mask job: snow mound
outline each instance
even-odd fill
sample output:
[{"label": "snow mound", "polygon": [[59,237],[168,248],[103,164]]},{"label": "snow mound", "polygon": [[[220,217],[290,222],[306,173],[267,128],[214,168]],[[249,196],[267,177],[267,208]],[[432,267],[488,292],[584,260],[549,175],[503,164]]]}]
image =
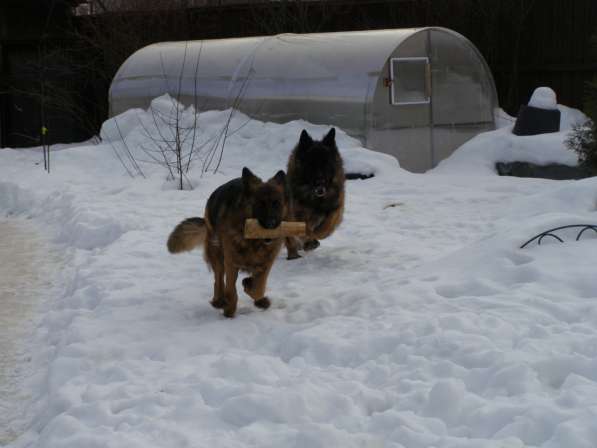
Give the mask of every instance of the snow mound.
[{"label": "snow mound", "polygon": [[558,104],[557,107],[561,112],[560,127],[560,131],[569,130],[576,126],[582,125],[588,121],[589,117],[581,111],[564,105]]},{"label": "snow mound", "polygon": [[141,109],[130,109],[120,114],[116,117],[110,118],[103,123],[100,132],[100,137],[103,142],[116,142],[124,139],[134,130],[140,126],[140,119],[146,113]]},{"label": "snow mound", "polygon": [[[103,124],[101,132],[102,139],[116,152],[133,173],[137,171],[130,161],[131,155],[144,173],[152,174],[160,171],[155,159],[161,160],[165,157],[173,161],[172,142],[177,139],[175,122],[181,130],[182,152],[187,154],[194,150],[192,164],[207,171],[214,171],[221,152],[226,161],[221,167],[229,175],[239,175],[242,168],[242,163],[246,163],[246,145],[249,140],[259,142],[253,149],[253,162],[269,158],[279,167],[285,168],[289,153],[297,143],[301,130],[305,129],[315,138],[321,138],[329,130],[329,126],[316,125],[300,120],[284,124],[255,121],[237,110],[211,111],[196,113],[192,105],[186,109],[167,94],[153,100],[148,110],[132,109],[110,119]],[[345,164],[345,171],[371,175],[388,166],[398,167],[396,159],[390,156],[367,150],[355,139],[338,129],[336,140]],[[196,181],[192,169],[188,180]],[[274,173],[258,173],[267,178]],[[190,131],[196,124],[197,132]],[[238,165],[234,160],[243,160]]]},{"label": "snow mound", "polygon": [[466,172],[472,175],[495,173],[495,163],[500,162],[512,162],[517,161],[528,162],[540,165],[556,163],[572,166],[577,165],[578,159],[575,153],[567,149],[564,143],[568,135],[568,131],[556,133],[542,134],[531,136],[517,136],[511,133],[511,126],[477,135],[459,148],[449,157],[439,163],[434,172],[443,174],[461,172]]},{"label": "snow mound", "polygon": [[494,116],[497,130],[506,127],[512,127],[516,121],[516,117],[511,116],[501,108],[497,108],[494,112]]},{"label": "snow mound", "polygon": [[433,172],[444,174],[460,172],[466,172],[473,175],[495,173],[495,163],[500,162],[527,162],[539,165],[545,165],[553,163],[574,166],[578,165],[578,159],[575,153],[567,148],[565,144],[571,129],[586,122],[588,118],[582,111],[562,105],[556,105],[561,112],[560,132],[540,134],[529,136],[518,136],[511,133],[516,118],[510,116],[500,108],[495,111],[497,130],[479,134],[461,146],[448,158],[440,162]]}]

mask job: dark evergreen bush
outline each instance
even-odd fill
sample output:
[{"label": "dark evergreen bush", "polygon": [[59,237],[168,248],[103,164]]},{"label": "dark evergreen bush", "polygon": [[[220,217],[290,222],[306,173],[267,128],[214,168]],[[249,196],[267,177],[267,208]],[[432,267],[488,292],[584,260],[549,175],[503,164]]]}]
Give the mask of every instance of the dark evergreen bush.
[{"label": "dark evergreen bush", "polygon": [[[584,112],[589,116],[589,120],[584,124],[574,127],[569,137],[566,142],[567,147],[578,154],[579,164],[584,168],[590,171],[593,175],[597,175],[597,74],[586,85],[586,90],[584,104]],[[597,34],[592,43],[596,60],[597,58]]]}]

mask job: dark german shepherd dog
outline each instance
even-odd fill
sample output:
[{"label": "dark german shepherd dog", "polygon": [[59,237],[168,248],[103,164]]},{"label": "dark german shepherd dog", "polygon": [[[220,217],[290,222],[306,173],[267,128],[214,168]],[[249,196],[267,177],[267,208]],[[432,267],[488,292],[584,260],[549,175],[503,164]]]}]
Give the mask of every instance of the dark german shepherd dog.
[{"label": "dark german shepherd dog", "polygon": [[285,184],[285,172],[280,171],[265,183],[247,168],[243,168],[242,177],[230,181],[217,188],[210,196],[205,209],[204,218],[189,218],[178,224],[169,237],[167,244],[170,253],[177,253],[190,250],[202,244],[205,245],[205,260],[214,273],[215,280],[213,297],[211,304],[216,308],[223,308],[225,317],[233,317],[236,311],[238,298],[236,284],[239,270],[251,274],[242,281],[244,290],[254,301],[255,306],[266,310],[271,304],[265,294],[267,279],[271,268],[281,248],[283,239],[258,239],[252,240],[244,238],[244,227],[246,218],[256,218],[262,227],[270,229],[275,228],[286,218],[288,200]]},{"label": "dark german shepherd dog", "polygon": [[319,245],[319,241],[331,235],[342,221],[345,195],[344,190],[345,178],[342,159],[335,142],[335,131],[333,127],[321,141],[316,141],[303,129],[299,141],[290,156],[287,169],[287,180],[291,194],[290,209],[291,220],[306,222],[307,234],[306,238],[286,238],[286,244],[288,259],[299,258],[298,249],[311,250],[316,249]]}]

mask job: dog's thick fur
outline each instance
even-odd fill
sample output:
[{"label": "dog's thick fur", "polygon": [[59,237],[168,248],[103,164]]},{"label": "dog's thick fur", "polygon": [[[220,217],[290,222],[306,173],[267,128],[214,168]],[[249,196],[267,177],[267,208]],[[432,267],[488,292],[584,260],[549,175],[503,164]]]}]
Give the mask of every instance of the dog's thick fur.
[{"label": "dog's thick fur", "polygon": [[290,155],[287,170],[287,180],[291,196],[290,207],[290,216],[293,221],[306,221],[307,234],[305,238],[286,238],[286,244],[288,259],[294,259],[300,257],[298,251],[301,247],[305,250],[313,250],[319,246],[319,241],[331,235],[342,221],[344,208],[345,188],[345,177],[342,160],[335,142],[335,131],[333,127],[321,141],[313,140],[307,132],[303,129],[298,143]]},{"label": "dog's thick fur", "polygon": [[276,228],[288,215],[288,206],[285,173],[281,170],[267,182],[263,182],[247,168],[243,168],[242,177],[232,180],[216,189],[209,198],[205,209],[204,218],[189,218],[178,224],[169,237],[167,244],[169,251],[173,253],[188,251],[202,244],[205,246],[204,255],[207,263],[213,271],[215,279],[213,297],[211,303],[215,308],[223,308],[225,317],[233,317],[236,311],[238,298],[236,286],[239,270],[251,274],[242,281],[244,291],[253,299],[256,306],[265,309],[269,307],[270,301],[265,295],[267,279],[271,268],[282,246],[283,238],[270,240],[258,239],[250,240],[244,238],[245,219],[254,218],[265,228]]}]

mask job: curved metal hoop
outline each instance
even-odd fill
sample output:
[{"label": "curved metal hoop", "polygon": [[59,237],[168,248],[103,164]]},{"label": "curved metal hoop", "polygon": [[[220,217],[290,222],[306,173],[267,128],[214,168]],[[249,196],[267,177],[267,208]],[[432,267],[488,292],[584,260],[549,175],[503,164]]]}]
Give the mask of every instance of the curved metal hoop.
[{"label": "curved metal hoop", "polygon": [[540,245],[544,237],[551,237],[563,243],[565,241],[553,232],[565,229],[572,228],[579,228],[580,230],[576,237],[575,241],[579,241],[584,232],[588,230],[592,230],[597,234],[597,224],[576,224],[570,225],[562,226],[550,229],[536,235],[530,239],[520,246],[521,249],[524,248],[531,243],[536,240],[538,245]]}]

